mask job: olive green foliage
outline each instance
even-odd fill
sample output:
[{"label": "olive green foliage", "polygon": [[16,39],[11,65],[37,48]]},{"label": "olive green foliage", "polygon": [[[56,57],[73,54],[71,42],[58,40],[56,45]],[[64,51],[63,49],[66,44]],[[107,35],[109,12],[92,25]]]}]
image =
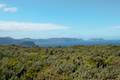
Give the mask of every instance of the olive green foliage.
[{"label": "olive green foliage", "polygon": [[12,45],[10,46],[0,46],[0,80],[120,80],[120,46],[109,46],[111,45],[105,46],[79,46],[60,48],[43,48],[35,47],[29,48]]}]

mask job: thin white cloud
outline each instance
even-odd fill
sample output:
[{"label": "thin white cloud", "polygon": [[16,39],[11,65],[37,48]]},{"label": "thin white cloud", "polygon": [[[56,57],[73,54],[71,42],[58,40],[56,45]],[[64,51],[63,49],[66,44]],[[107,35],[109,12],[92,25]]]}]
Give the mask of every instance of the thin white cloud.
[{"label": "thin white cloud", "polygon": [[15,7],[8,7],[3,9],[5,10],[3,11],[13,13],[17,12],[17,8]]},{"label": "thin white cloud", "polygon": [[17,12],[17,8],[15,7],[8,6],[7,4],[0,4],[0,10],[6,12],[14,13]]},{"label": "thin white cloud", "polygon": [[106,27],[101,30],[112,32],[115,32],[120,30],[120,26],[108,26],[110,27]]},{"label": "thin white cloud", "polygon": [[10,21],[0,21],[0,30],[5,31],[43,31],[56,30],[61,30],[69,28],[68,27],[55,24],[43,23],[35,23],[27,22],[29,23],[24,22],[20,22]]},{"label": "thin white cloud", "polygon": [[120,29],[120,26],[113,26],[112,29]]},{"label": "thin white cloud", "polygon": [[0,4],[0,9],[2,9],[6,7],[6,4]]}]

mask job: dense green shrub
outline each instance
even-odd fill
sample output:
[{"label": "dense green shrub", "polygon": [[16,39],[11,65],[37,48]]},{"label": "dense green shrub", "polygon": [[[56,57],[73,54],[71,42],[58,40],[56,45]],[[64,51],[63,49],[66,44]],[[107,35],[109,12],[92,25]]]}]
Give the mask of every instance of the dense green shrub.
[{"label": "dense green shrub", "polygon": [[47,48],[33,47],[29,48],[12,45],[10,46],[0,46],[0,80],[120,80],[120,46],[109,46],[111,45],[105,46],[98,46],[100,45],[94,46],[80,46],[68,47],[62,48],[64,47],[54,48]]}]

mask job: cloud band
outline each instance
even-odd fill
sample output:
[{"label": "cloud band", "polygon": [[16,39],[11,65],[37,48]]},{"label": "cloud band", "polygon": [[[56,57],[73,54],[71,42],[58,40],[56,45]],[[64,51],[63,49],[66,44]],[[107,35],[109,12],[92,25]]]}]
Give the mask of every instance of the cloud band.
[{"label": "cloud band", "polygon": [[29,22],[25,23],[27,22],[23,22],[9,21],[0,21],[0,30],[5,31],[42,31],[55,30],[62,30],[60,29],[64,30],[62,29],[67,29],[68,27],[55,24],[45,23],[33,23]]}]

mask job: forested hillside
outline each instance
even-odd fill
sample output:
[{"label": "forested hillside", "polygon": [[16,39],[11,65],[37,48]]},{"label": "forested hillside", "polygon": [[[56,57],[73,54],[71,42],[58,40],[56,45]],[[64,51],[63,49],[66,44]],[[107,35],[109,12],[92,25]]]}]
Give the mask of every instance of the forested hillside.
[{"label": "forested hillside", "polygon": [[0,80],[120,80],[120,46],[109,46],[111,45],[105,46],[79,46],[60,48],[43,48],[35,47],[29,48],[12,45],[10,46],[0,46]]}]

